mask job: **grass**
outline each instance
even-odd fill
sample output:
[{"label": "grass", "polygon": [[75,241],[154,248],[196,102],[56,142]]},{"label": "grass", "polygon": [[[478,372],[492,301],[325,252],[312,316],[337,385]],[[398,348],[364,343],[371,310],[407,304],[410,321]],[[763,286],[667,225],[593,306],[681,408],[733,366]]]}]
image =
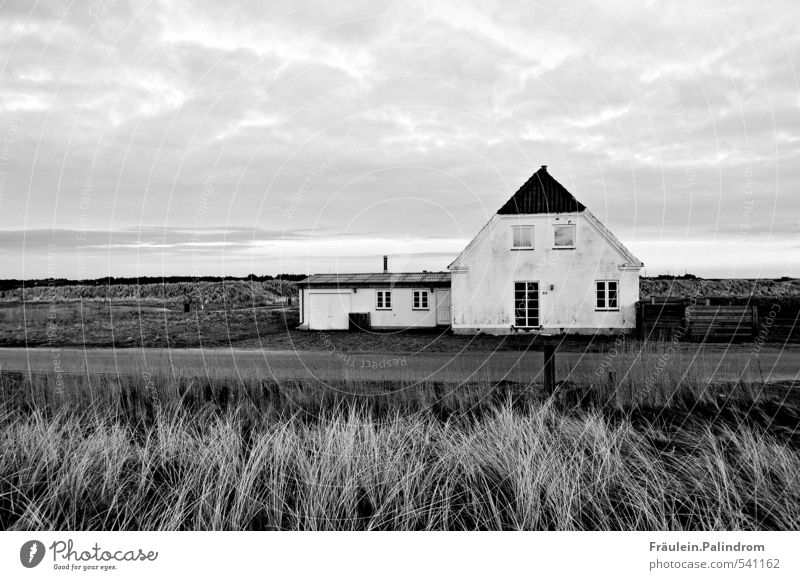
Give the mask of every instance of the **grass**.
[{"label": "grass", "polygon": [[223,304],[211,305],[206,309],[184,312],[182,304],[151,301],[129,302],[107,302],[94,300],[75,302],[30,302],[26,303],[0,302],[0,346],[21,346],[136,347],[169,347],[173,348],[227,345],[279,333],[286,333],[287,323],[296,326],[296,308],[287,310],[279,303],[262,306],[247,305],[235,308]]},{"label": "grass", "polygon": [[44,302],[85,301],[121,301],[142,303],[181,304],[188,299],[198,304],[234,304],[243,307],[269,304],[284,297],[296,296],[297,288],[295,283],[283,280],[221,280],[219,281],[169,282],[90,284],[73,283],[61,285],[49,284],[44,281],[34,284],[29,281],[26,286],[0,290],[0,301]]},{"label": "grass", "polygon": [[[636,530],[783,530],[800,528],[800,412],[792,390],[768,389],[751,379],[715,380],[714,367],[695,363],[695,371],[679,372],[688,355],[674,353],[646,391],[647,369],[623,373],[637,352],[622,348],[599,373],[575,373],[550,397],[537,382],[356,380],[322,382],[225,376],[199,377],[150,374],[94,376],[90,384],[80,375],[2,373],[0,392],[5,407],[0,412],[0,529],[136,530],[264,530]],[[667,351],[650,346],[649,356],[661,358]],[[618,385],[607,382],[606,369],[616,373]]]},{"label": "grass", "polygon": [[442,421],[431,415],[390,415],[377,422],[356,410],[337,410],[313,422],[298,416],[254,422],[234,409],[224,414],[170,410],[160,414],[147,429],[137,429],[102,416],[78,417],[63,413],[47,418],[40,414],[4,417],[2,434],[5,450],[0,463],[3,485],[1,519],[3,529],[140,530],[462,530],[555,530],[796,529],[800,521],[800,453],[783,442],[745,426],[680,427],[667,434],[655,428],[642,429],[626,418],[612,421],[596,410],[567,415],[549,403],[518,411],[506,404],[479,418]]}]

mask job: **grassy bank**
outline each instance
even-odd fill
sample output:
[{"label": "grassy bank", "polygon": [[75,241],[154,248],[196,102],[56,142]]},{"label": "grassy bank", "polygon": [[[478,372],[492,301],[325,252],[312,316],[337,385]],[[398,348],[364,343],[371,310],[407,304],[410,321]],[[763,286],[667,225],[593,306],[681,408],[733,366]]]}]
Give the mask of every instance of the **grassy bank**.
[{"label": "grassy bank", "polygon": [[634,529],[797,529],[800,522],[800,453],[796,447],[745,425],[673,425],[669,430],[619,417],[612,419],[597,411],[566,413],[546,403],[521,410],[503,404],[479,418],[442,421],[430,414],[390,415],[377,422],[356,410],[341,411],[310,421],[299,416],[254,422],[233,410],[227,413],[166,411],[143,430],[99,416],[80,417],[61,414],[47,418],[40,414],[3,416],[2,430],[0,525],[5,529],[168,529],[410,530],[433,529],[625,530]]}]

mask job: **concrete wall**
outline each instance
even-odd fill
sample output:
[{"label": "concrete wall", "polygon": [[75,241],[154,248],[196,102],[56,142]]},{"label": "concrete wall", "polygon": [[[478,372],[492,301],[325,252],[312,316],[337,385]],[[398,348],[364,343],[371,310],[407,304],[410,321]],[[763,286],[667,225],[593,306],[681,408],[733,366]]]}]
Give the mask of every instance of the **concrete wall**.
[{"label": "concrete wall", "polygon": [[[302,328],[307,328],[313,330],[321,330],[309,325],[311,318],[311,303],[314,299],[314,293],[341,293],[349,295],[350,312],[369,312],[372,328],[407,328],[412,327],[423,328],[436,326],[436,312],[435,293],[433,289],[424,286],[413,288],[395,288],[377,287],[371,288],[301,289]],[[376,305],[376,290],[392,290],[392,310],[377,310]],[[414,290],[427,290],[429,294],[428,310],[416,310],[412,308]]]},{"label": "concrete wall", "polygon": [[[452,272],[452,327],[456,333],[474,333],[480,331],[496,334],[510,333],[514,323],[514,282],[519,281],[538,281],[540,292],[540,323],[546,331],[575,333],[615,332],[635,328],[635,304],[639,296],[639,270],[621,270],[619,266],[626,261],[611,243],[581,214],[539,214],[527,215],[494,216],[453,264]],[[595,299],[595,284],[596,280],[619,280],[619,309],[615,311],[597,311]],[[576,249],[553,249],[554,225],[576,223]],[[534,225],[534,250],[512,250],[512,225]]]}]

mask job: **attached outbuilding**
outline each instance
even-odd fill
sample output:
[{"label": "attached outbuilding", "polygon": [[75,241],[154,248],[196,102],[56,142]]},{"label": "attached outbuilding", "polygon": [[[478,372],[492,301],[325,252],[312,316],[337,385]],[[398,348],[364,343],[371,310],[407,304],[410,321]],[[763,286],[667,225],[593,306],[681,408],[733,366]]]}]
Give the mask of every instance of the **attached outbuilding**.
[{"label": "attached outbuilding", "polygon": [[392,273],[333,274],[314,274],[299,282],[300,329],[321,330],[433,328],[439,326],[449,327],[451,321],[450,302],[450,272]]}]

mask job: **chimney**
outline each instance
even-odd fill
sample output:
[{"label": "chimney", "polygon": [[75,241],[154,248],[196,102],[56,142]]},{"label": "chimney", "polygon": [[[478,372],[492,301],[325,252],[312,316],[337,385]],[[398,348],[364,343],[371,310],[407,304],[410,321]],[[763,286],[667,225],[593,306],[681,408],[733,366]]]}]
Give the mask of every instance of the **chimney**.
[{"label": "chimney", "polygon": [[384,273],[388,273],[388,255],[383,255],[383,271]]},{"label": "chimney", "polygon": [[546,173],[547,169],[547,165],[542,165],[541,168],[541,170],[545,171]]}]

